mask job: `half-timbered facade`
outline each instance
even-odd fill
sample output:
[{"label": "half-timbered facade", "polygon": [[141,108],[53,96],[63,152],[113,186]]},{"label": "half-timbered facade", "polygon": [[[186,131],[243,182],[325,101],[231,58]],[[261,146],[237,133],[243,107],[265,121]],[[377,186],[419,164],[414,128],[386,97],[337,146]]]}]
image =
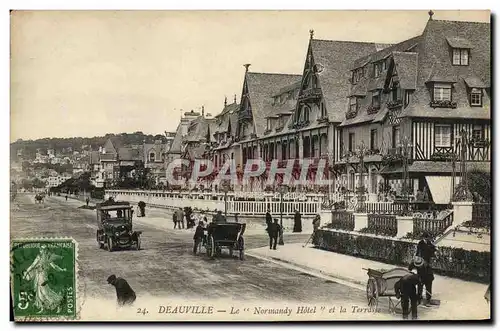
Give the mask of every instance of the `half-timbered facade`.
[{"label": "half-timbered facade", "polygon": [[[449,202],[451,188],[458,160],[466,160],[468,169],[477,169],[489,171],[491,155],[490,84],[490,24],[484,23],[433,20],[432,15],[421,35],[355,61],[353,66],[349,104],[346,108],[346,114],[340,130],[342,151],[336,162],[347,165],[339,170],[338,174],[346,187],[353,189],[359,186],[365,186],[371,194],[377,195],[382,176],[396,193],[402,193],[403,171],[409,175],[409,189],[411,196],[419,190],[428,192],[436,201],[438,196],[446,197],[439,202]],[[364,165],[362,170],[358,167],[360,145],[363,149]],[[407,171],[403,169],[402,158],[408,161]]]}]

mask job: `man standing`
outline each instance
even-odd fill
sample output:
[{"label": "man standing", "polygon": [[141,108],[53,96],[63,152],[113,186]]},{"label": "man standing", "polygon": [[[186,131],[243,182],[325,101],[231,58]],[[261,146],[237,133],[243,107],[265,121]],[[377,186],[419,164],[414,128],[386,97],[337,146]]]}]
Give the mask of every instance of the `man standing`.
[{"label": "man standing", "polygon": [[177,211],[174,211],[173,216],[172,214],[174,225],[174,229],[178,228],[177,227],[178,222],[177,219]]},{"label": "man standing", "polygon": [[204,236],[205,236],[204,232],[205,230],[203,221],[199,221],[199,223],[197,227],[196,228],[195,233],[193,239],[194,239],[194,243],[193,254],[196,255],[198,248],[198,247],[204,240]]},{"label": "man standing", "polygon": [[88,196],[86,199],[86,206],[90,205],[89,204],[89,202],[90,200]]},{"label": "man standing", "polygon": [[294,218],[294,226],[293,231],[294,233],[298,233],[302,232],[302,225],[301,216],[300,212],[296,209],[295,211]]},{"label": "man standing", "polygon": [[317,214],[313,220],[312,225],[313,223],[313,234],[319,229],[321,221],[321,218],[319,214]]},{"label": "man standing", "polygon": [[268,228],[272,223],[272,217],[270,213],[270,212],[269,208],[266,213],[265,220],[266,218],[266,224]]},{"label": "man standing", "polygon": [[118,277],[117,278],[114,274],[109,276],[107,280],[108,284],[110,284],[115,287],[117,296],[117,301],[119,306],[129,305],[133,304],[136,299],[136,294],[125,279]]},{"label": "man standing", "polygon": [[138,204],[138,206],[140,210],[141,217],[145,217],[145,211],[146,203],[144,201],[140,201]]},{"label": "man standing", "polygon": [[432,242],[429,233],[424,232],[422,236],[422,240],[418,243],[417,248],[416,256],[421,258],[424,262],[424,266],[418,270],[418,267],[410,264],[410,270],[412,270],[415,266],[419,272],[421,279],[421,283],[418,290],[419,300],[422,300],[423,286],[425,286],[426,292],[426,305],[431,305],[432,291],[432,285],[434,278],[433,271],[431,265],[431,259],[435,256],[436,248]]},{"label": "man standing", "polygon": [[182,207],[180,207],[178,211],[177,217],[177,221],[179,225],[179,229],[180,228],[184,229],[184,212]]},{"label": "man standing", "polygon": [[280,232],[280,226],[278,223],[278,219],[274,219],[274,223],[271,223],[268,227],[267,229],[270,241],[269,246],[270,244],[270,249],[276,250],[278,238],[278,236]]}]

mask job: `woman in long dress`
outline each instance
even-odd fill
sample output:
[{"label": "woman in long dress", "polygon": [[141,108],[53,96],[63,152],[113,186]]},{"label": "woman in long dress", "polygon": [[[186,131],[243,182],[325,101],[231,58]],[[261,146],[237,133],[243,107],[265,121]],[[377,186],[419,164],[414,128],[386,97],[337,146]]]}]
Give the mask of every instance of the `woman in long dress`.
[{"label": "woman in long dress", "polygon": [[63,257],[50,253],[45,245],[41,245],[39,254],[25,272],[23,277],[28,281],[33,281],[33,287],[35,291],[35,300],[34,305],[38,308],[40,313],[46,310],[56,310],[59,312],[61,308],[60,305],[64,298],[62,294],[58,293],[51,288],[49,282],[49,273],[52,269],[59,272],[63,272],[67,270],[60,267],[54,263],[55,260]]}]

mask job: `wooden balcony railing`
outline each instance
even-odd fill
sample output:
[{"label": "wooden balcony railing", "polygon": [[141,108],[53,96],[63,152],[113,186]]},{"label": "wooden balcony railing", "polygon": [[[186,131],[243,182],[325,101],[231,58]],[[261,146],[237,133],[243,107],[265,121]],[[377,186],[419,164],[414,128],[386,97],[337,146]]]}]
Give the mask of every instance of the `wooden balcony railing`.
[{"label": "wooden balcony railing", "polygon": [[442,218],[435,218],[413,217],[413,237],[420,237],[425,231],[432,236],[430,237],[436,237],[441,234],[449,227],[453,224],[453,212],[450,212],[448,215]]}]

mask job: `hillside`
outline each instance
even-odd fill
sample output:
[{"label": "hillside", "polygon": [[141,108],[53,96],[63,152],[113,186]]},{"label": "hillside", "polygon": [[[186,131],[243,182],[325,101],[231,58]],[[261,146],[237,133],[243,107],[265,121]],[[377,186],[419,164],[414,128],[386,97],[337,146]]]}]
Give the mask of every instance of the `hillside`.
[{"label": "hillside", "polygon": [[166,143],[166,137],[161,134],[153,135],[140,132],[136,132],[134,133],[108,134],[104,136],[88,137],[56,138],[45,138],[34,140],[19,140],[11,144],[10,148],[11,158],[16,161],[17,157],[17,151],[22,148],[24,158],[32,159],[35,158],[37,149],[41,149],[41,153],[46,153],[47,149],[55,149],[56,152],[60,152],[64,149],[71,147],[73,151],[82,151],[82,146],[86,145],[91,146],[91,150],[98,150],[99,147],[104,145],[107,139],[111,137],[118,137],[123,143],[125,145],[133,144],[152,143],[156,140],[161,140]]}]

